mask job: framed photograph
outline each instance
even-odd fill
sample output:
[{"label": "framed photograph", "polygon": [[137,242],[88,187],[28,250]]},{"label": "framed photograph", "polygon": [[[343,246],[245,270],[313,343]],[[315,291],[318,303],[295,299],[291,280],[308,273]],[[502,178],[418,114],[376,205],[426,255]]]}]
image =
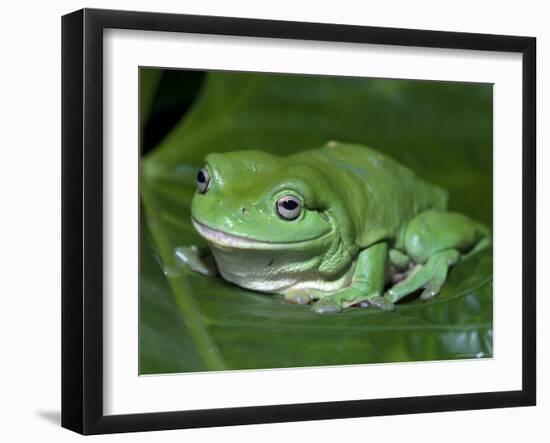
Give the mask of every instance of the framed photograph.
[{"label": "framed photograph", "polygon": [[84,9],[62,17],[62,159],[63,163],[62,426],[83,434],[92,434],[535,405],[536,396],[535,38],[524,37],[168,14]]}]

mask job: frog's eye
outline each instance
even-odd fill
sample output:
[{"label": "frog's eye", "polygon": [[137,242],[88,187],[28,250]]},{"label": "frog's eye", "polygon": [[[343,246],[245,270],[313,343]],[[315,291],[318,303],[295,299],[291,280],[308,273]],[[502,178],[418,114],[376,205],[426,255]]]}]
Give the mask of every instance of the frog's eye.
[{"label": "frog's eye", "polygon": [[301,212],[301,204],[300,200],[296,197],[291,195],[280,197],[276,204],[276,210],[279,216],[287,220],[292,220],[297,219]]},{"label": "frog's eye", "polygon": [[201,168],[197,174],[196,180],[197,186],[199,193],[205,193],[209,190],[210,186],[211,179],[207,170],[204,166],[203,168]]}]

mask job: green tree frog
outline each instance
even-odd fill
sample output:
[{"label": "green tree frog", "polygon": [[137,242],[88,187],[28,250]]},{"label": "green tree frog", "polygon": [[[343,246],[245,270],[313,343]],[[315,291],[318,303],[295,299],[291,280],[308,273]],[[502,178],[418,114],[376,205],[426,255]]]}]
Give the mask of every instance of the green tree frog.
[{"label": "green tree frog", "polygon": [[192,202],[191,213],[193,226],[208,243],[207,251],[194,246],[178,249],[179,258],[193,270],[211,276],[219,273],[223,279],[250,290],[284,295],[285,301],[298,304],[312,304],[312,310],[318,314],[337,313],[352,305],[371,306],[390,311],[396,308],[394,304],[409,294],[423,288],[420,298],[427,300],[437,295],[445,282],[449,268],[462,258],[490,245],[491,237],[488,228],[462,214],[447,211],[447,192],[420,179],[412,171],[391,158],[364,146],[329,141],[324,147],[283,157],[260,151],[242,151],[208,154],[196,178],[197,189]]}]

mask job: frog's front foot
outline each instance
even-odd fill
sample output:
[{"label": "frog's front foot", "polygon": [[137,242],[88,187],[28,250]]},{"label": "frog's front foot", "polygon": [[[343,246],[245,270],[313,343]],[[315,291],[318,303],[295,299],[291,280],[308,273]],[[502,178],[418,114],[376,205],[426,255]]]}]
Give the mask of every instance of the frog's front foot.
[{"label": "frog's front foot", "polygon": [[321,314],[335,314],[341,312],[343,309],[342,305],[330,296],[321,299],[314,304],[311,309],[314,313]]},{"label": "frog's front foot", "polygon": [[303,305],[308,304],[314,300],[320,297],[313,291],[300,289],[298,290],[293,290],[291,289],[284,294],[284,298],[285,302],[295,304]]},{"label": "frog's front foot", "polygon": [[195,245],[188,247],[178,247],[175,251],[176,258],[183,264],[193,271],[206,276],[215,276],[219,273],[215,262],[213,258],[206,249],[202,249]]},{"label": "frog's front foot", "polygon": [[394,303],[384,296],[378,296],[369,300],[370,304],[382,310],[387,311],[394,311],[395,307]]},{"label": "frog's front foot", "polygon": [[379,293],[371,293],[354,287],[350,287],[324,297],[323,297],[312,306],[312,311],[321,314],[332,314],[341,312],[345,308],[355,305],[362,306],[368,306],[371,304],[384,310],[393,310],[394,308],[393,303],[386,299],[382,300]]},{"label": "frog's front foot", "polygon": [[312,306],[312,311],[319,314],[333,314],[341,312],[344,308],[360,302],[366,300],[367,298],[363,292],[357,288],[349,287],[329,295],[322,298]]}]

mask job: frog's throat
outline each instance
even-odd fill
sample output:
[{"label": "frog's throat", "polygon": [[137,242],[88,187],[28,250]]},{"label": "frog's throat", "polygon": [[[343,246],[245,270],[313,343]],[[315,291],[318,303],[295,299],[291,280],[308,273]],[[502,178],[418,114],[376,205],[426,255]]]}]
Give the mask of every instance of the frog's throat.
[{"label": "frog's throat", "polygon": [[332,230],[317,237],[299,241],[291,242],[270,242],[247,238],[226,233],[222,231],[211,228],[193,218],[191,220],[194,227],[201,236],[214,245],[228,248],[239,249],[251,249],[255,250],[264,249],[286,249],[290,246],[294,247],[298,247],[301,245],[306,245],[310,243],[321,239],[328,236],[332,233]]}]

